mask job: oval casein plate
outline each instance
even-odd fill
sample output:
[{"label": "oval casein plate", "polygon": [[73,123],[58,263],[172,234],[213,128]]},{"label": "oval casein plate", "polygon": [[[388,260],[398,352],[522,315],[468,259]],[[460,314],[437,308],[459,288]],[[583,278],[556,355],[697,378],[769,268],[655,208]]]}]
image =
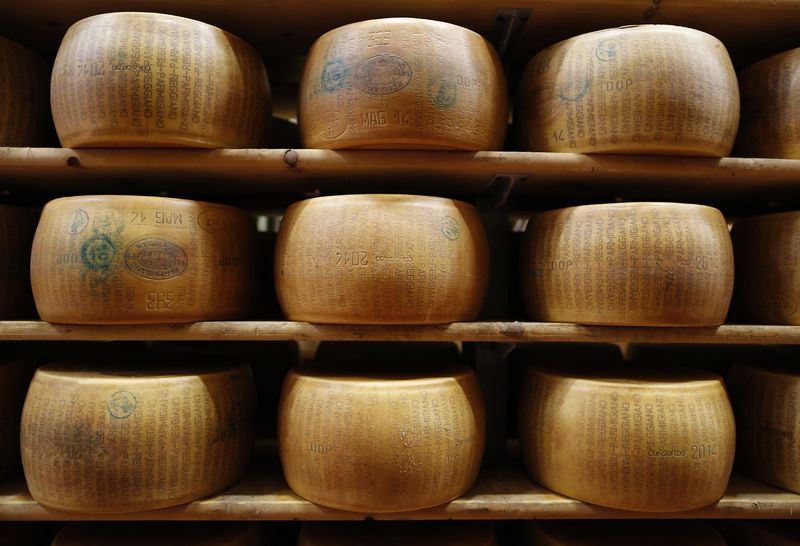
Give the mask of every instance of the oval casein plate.
[{"label": "oval casein plate", "polygon": [[128,270],[141,277],[150,280],[162,280],[176,278],[185,271],[188,261],[185,251],[177,245],[167,240],[158,238],[142,238],[130,244],[125,253],[125,265]]}]

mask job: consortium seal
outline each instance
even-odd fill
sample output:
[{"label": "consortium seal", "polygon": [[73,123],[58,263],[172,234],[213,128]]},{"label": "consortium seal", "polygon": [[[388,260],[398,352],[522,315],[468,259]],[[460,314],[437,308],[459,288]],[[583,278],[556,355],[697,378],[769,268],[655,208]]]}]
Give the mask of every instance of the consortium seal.
[{"label": "consortium seal", "polygon": [[184,272],[188,263],[188,258],[184,250],[177,245],[165,239],[153,238],[144,238],[131,243],[126,250],[124,258],[125,265],[132,273],[149,280],[162,280],[175,278]]},{"label": "consortium seal", "polygon": [[392,54],[380,54],[368,58],[357,66],[355,77],[356,87],[363,92],[373,95],[386,95],[398,92],[404,88],[412,81],[412,71],[410,65],[399,56]]}]

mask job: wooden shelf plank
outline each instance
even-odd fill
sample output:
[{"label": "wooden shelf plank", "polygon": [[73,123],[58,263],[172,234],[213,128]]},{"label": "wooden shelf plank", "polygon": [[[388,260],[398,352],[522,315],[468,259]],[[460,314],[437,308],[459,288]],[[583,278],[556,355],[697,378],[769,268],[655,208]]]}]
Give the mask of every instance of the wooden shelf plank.
[{"label": "wooden shelf plank", "polygon": [[800,516],[800,495],[770,487],[740,475],[734,475],[724,497],[716,503],[700,509],[675,513],[647,513],[624,511],[591,505],[556,494],[534,483],[516,465],[484,471],[474,488],[462,497],[444,505],[419,511],[389,514],[372,514],[341,511],[316,505],[297,496],[289,489],[276,466],[255,469],[239,483],[216,495],[184,505],[151,511],[122,514],[79,514],[46,509],[31,498],[22,478],[0,485],[0,520],[34,521],[109,520],[360,520],[368,518],[379,520],[432,520],[455,519],[462,520],[483,519],[487,520],[549,518],[611,518],[615,519],[666,518],[795,518]]},{"label": "wooden shelf plank", "polygon": [[669,199],[685,198],[706,201],[760,198],[800,198],[800,160],[749,158],[710,158],[598,155],[526,152],[367,151],[297,150],[275,149],[224,150],[13,148],[12,148],[0,148],[0,190],[75,194],[92,192],[142,193],[166,190],[173,192],[236,195],[292,195],[297,197],[314,192],[343,193],[401,191],[407,193],[437,193],[451,195],[479,195],[487,189],[495,175],[511,174],[527,177],[515,186],[513,195],[525,197],[611,198],[622,195]]},{"label": "wooden shelf plank", "polygon": [[185,324],[133,325],[76,325],[54,324],[41,321],[0,321],[0,341],[123,341],[140,340],[181,341],[224,340],[229,341],[330,340],[371,341],[472,341],[518,343],[537,342],[608,342],[722,344],[800,344],[800,327],[788,326],[727,324],[717,327],[689,327],[685,328],[588,326],[560,323],[518,322],[465,322],[442,325],[332,325],[285,321],[210,321]]}]

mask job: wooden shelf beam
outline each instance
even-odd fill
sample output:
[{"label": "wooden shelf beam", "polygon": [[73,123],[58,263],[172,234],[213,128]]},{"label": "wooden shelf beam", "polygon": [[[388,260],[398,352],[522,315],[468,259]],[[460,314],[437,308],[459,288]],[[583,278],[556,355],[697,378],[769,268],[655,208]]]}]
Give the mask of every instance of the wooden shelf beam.
[{"label": "wooden shelf beam", "polygon": [[76,325],[54,324],[41,321],[0,321],[0,341],[133,341],[138,340],[169,341],[198,341],[207,340],[222,341],[335,340],[364,341],[471,341],[517,343],[542,342],[611,342],[721,344],[800,344],[800,327],[788,326],[728,324],[717,327],[689,327],[685,328],[589,326],[561,323],[517,322],[465,322],[442,325],[332,325],[285,321],[210,321],[185,324],[133,325]]}]

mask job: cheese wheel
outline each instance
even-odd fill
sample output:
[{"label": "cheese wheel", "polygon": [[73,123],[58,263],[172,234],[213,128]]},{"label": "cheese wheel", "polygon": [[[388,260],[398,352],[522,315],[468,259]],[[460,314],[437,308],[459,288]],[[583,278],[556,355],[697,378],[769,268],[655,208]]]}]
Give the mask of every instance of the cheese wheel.
[{"label": "cheese wheel", "polygon": [[737,468],[763,482],[800,493],[800,413],[798,409],[800,393],[800,372],[788,365],[782,366],[773,361],[757,363],[737,363],[732,366],[728,378],[728,386],[737,424],[738,437],[736,459]]},{"label": "cheese wheel", "polygon": [[525,544],[532,546],[639,546],[645,543],[652,546],[726,546],[727,542],[718,531],[707,522],[693,520],[675,521],[649,521],[629,520],[623,521],[605,520],[553,521],[535,520],[527,523],[528,539]]},{"label": "cheese wheel", "polygon": [[522,291],[529,317],[534,320],[629,326],[717,326],[725,321],[733,287],[733,258],[731,242],[725,220],[717,209],[693,204],[643,202],[588,205],[555,210],[536,215],[529,222],[522,248]]},{"label": "cheese wheel", "polygon": [[736,142],[735,153],[740,156],[800,159],[800,132],[796,129],[800,123],[800,106],[796,98],[800,92],[800,47],[773,56],[756,63],[739,72],[742,107],[742,118]]},{"label": "cheese wheel", "polygon": [[28,387],[36,365],[32,359],[21,357],[12,357],[4,356],[0,364],[0,483],[21,473],[20,450],[19,444],[20,430],[20,420],[23,404]]},{"label": "cheese wheel", "polygon": [[622,367],[593,370],[591,362],[581,366],[531,366],[526,377],[520,402],[519,435],[526,470],[534,480],[558,493],[593,504],[627,510],[650,512],[672,512],[699,508],[718,500],[725,492],[733,463],[735,430],[733,415],[721,378],[714,374],[697,370],[649,366]]},{"label": "cheese wheel", "polygon": [[483,37],[467,29],[444,22],[409,18],[388,18],[358,22],[337,28],[321,36],[310,49],[300,85],[298,97],[298,121],[304,147],[333,149],[352,148],[438,149],[485,150],[501,149],[504,141],[507,123],[507,88],[497,52]]},{"label": "cheese wheel", "polygon": [[47,143],[50,124],[48,97],[49,68],[39,56],[16,42],[0,37],[0,146],[14,146],[18,147],[43,145]]},{"label": "cheese wheel", "polygon": [[263,143],[271,113],[271,96],[265,68],[257,52],[239,38],[208,24],[172,15],[138,12],[122,12],[97,15],[78,21],[67,30],[55,59],[51,83],[51,104],[56,130],[64,147],[163,147],[240,148],[257,147]]},{"label": "cheese wheel", "polygon": [[255,391],[249,366],[245,364],[207,363],[170,364],[178,359],[160,360],[143,357],[125,362],[102,364],[94,362],[74,361],[45,365],[38,369],[31,383],[22,413],[20,438],[23,469],[31,497],[48,508],[84,513],[119,513],[155,509],[185,503],[219,491],[239,479],[246,470],[252,450]]},{"label": "cheese wheel", "polygon": [[800,238],[800,210],[756,216],[735,222],[731,234],[736,260],[736,280],[733,305],[737,320],[761,324],[800,325],[800,256],[800,248],[797,243]]},{"label": "cheese wheel", "polygon": [[346,510],[375,513],[409,511],[439,505],[457,498],[471,488],[477,477],[485,442],[485,414],[479,386],[472,369],[457,365],[428,363],[418,367],[410,362],[403,366],[385,367],[373,372],[374,365],[303,366],[290,371],[285,381],[279,405],[278,432],[280,458],[288,485],[298,495],[320,505]]},{"label": "cheese wheel", "polygon": [[79,196],[56,199],[45,206],[34,238],[31,260],[31,280],[36,306],[42,319],[51,322],[101,324],[165,323],[239,318],[250,310],[255,290],[254,252],[255,224],[246,211],[223,205],[179,199],[138,196]]},{"label": "cheese wheel", "polygon": [[[31,246],[38,216],[37,212],[30,209],[0,205],[0,265],[0,320],[31,318],[35,313],[30,285],[29,269]],[[3,96],[0,92],[0,101]]]},{"label": "cheese wheel", "polygon": [[736,135],[739,117],[739,97],[735,71],[724,45],[714,37],[698,30],[668,25],[638,25],[602,30],[574,37],[551,46],[534,56],[527,65],[518,88],[515,116],[519,144],[524,150],[557,152],[654,154],[710,156],[724,156],[730,153]]},{"label": "cheese wheel", "polygon": [[291,320],[328,323],[378,324],[408,323],[431,324],[475,319],[480,309],[488,285],[489,259],[487,239],[477,209],[463,202],[444,198],[406,195],[344,195],[309,199],[291,205],[286,212],[278,236],[275,253],[275,280],[278,299],[285,316]]},{"label": "cheese wheel", "polygon": [[137,522],[133,523],[69,523],[56,536],[50,546],[166,546],[181,545],[204,546],[263,546],[262,530],[260,524],[243,522],[229,523],[212,522],[170,523]]},{"label": "cheese wheel", "polygon": [[497,546],[497,541],[493,526],[489,524],[466,521],[450,522],[417,521],[413,522],[366,522],[307,523],[303,524],[298,541],[298,546],[362,546],[368,544],[387,544],[393,546]]},{"label": "cheese wheel", "polygon": [[800,523],[796,520],[772,520],[768,521],[744,519],[733,519],[717,522],[731,546],[800,546]]}]

